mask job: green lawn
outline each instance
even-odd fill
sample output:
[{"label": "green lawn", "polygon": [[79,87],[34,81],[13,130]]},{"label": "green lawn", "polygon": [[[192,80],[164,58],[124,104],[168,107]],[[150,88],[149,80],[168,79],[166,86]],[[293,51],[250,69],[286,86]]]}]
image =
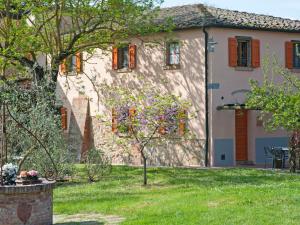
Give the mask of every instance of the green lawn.
[{"label": "green lawn", "polygon": [[121,167],[114,167],[111,176],[105,178],[100,182],[92,184],[81,182],[59,185],[54,192],[54,214],[98,213],[112,215],[118,215],[126,218],[124,224],[148,224],[171,225],[175,224],[186,225],[196,224],[223,225],[254,225],[258,224],[263,225],[287,225],[300,224],[300,176],[287,173],[250,169],[170,169],[154,168],[149,170],[149,187],[142,187],[142,170],[137,168]]}]

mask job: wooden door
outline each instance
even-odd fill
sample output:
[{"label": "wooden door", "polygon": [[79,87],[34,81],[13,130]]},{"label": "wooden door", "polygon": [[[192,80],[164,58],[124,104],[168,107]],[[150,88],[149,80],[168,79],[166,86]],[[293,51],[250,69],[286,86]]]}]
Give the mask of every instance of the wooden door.
[{"label": "wooden door", "polygon": [[236,160],[239,161],[247,161],[248,159],[248,111],[246,110],[236,110],[235,113],[235,122],[236,150]]}]

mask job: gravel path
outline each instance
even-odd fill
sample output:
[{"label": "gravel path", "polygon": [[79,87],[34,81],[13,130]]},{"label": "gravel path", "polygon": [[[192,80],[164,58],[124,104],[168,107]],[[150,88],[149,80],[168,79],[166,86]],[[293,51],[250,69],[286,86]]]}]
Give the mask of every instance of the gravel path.
[{"label": "gravel path", "polygon": [[57,225],[117,225],[124,221],[124,218],[117,216],[111,215],[91,214],[77,214],[73,215],[54,215],[54,224]]}]

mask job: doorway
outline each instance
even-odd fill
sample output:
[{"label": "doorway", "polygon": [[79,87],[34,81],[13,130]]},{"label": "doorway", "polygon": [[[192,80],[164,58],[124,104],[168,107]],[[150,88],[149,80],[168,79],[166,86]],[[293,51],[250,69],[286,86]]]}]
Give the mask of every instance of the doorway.
[{"label": "doorway", "polygon": [[236,161],[247,161],[248,159],[248,110],[244,109],[237,109],[239,110],[235,110],[235,129],[236,157]]}]

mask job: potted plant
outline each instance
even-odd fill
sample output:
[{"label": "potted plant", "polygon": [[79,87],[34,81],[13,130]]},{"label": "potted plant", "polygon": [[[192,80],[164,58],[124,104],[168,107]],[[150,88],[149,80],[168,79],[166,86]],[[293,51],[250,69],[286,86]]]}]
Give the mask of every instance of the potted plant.
[{"label": "potted plant", "polygon": [[21,171],[21,172],[16,182],[19,184],[26,185],[34,184],[38,184],[42,182],[43,181],[39,179],[39,177],[38,173],[36,170],[33,170],[29,171]]},{"label": "potted plant", "polygon": [[2,168],[2,174],[3,184],[6,185],[14,185],[16,184],[17,174],[18,167],[17,166],[12,164],[13,163],[8,163],[10,164],[5,164]]}]

